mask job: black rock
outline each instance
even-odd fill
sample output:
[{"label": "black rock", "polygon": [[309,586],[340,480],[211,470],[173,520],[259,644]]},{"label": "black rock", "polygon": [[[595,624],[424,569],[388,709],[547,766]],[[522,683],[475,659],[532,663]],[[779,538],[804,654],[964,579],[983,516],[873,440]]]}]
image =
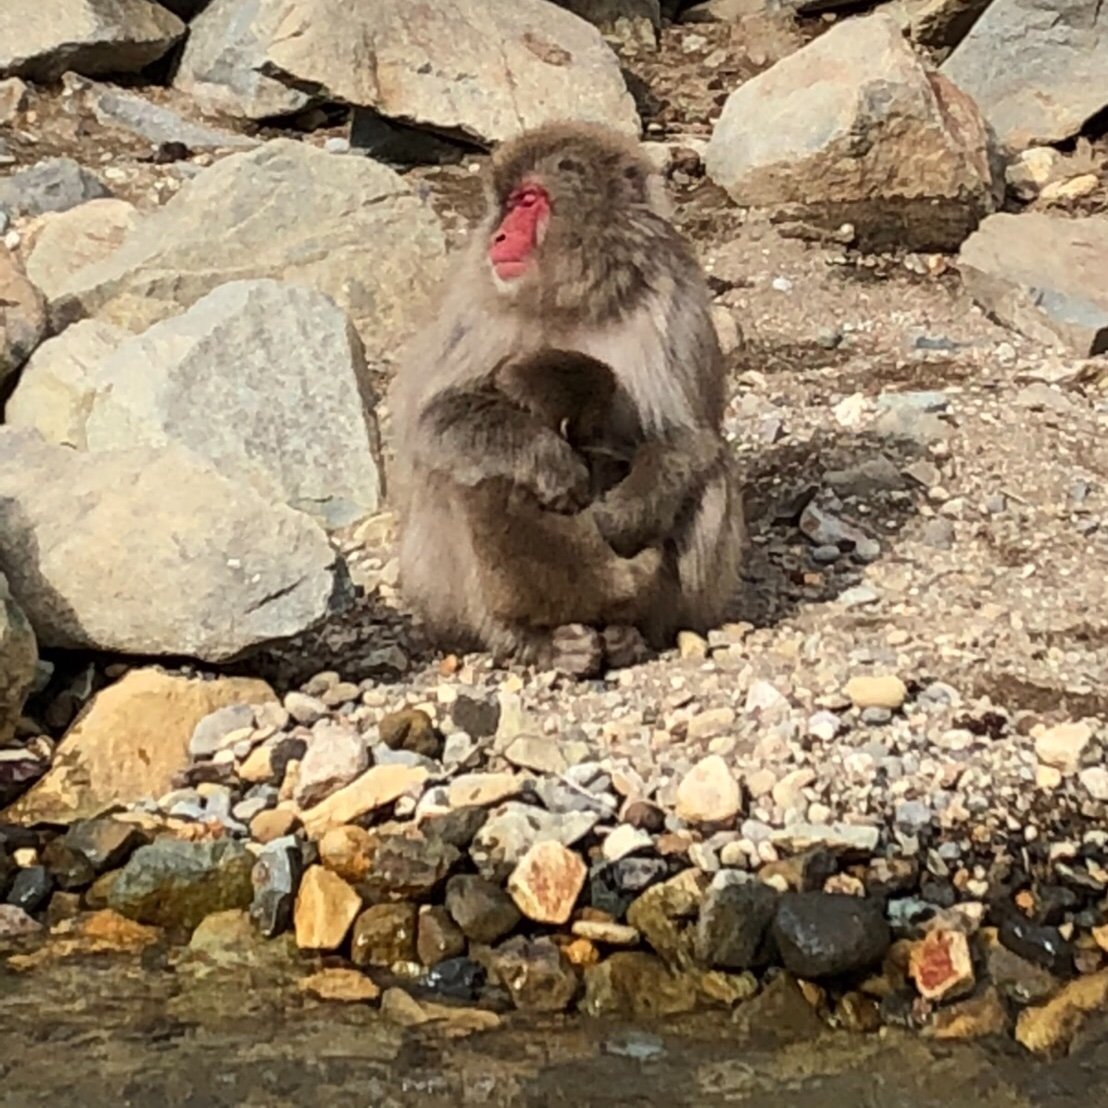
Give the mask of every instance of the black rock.
[{"label": "black rock", "polygon": [[149,841],[146,835],[135,825],[106,818],[99,818],[79,822],[71,826],[62,839],[65,844],[85,857],[97,873],[122,866],[135,850]]},{"label": "black rock", "polygon": [[647,888],[669,876],[666,860],[658,858],[628,857],[614,862],[602,862],[593,867],[589,874],[588,889],[588,901],[591,906],[607,913],[617,920],[623,917],[629,905]]},{"label": "black rock", "polygon": [[264,847],[254,864],[251,876],[254,892],[249,915],[260,932],[268,938],[286,931],[291,926],[296,896],[303,870],[302,854],[296,836],[289,835],[274,840]]},{"label": "black rock", "polygon": [[96,872],[92,864],[81,852],[66,844],[61,838],[52,840],[42,852],[42,861],[59,889],[69,891],[81,889],[92,883],[96,876]]},{"label": "black rock", "polygon": [[920,897],[944,909],[952,908],[958,900],[958,894],[950,882],[924,875],[920,883]]},{"label": "black rock", "polygon": [[17,757],[0,761],[0,809],[13,802],[29,788],[31,784],[43,775],[48,767],[49,763],[30,750],[22,751]]},{"label": "black rock", "polygon": [[876,899],[811,892],[785,894],[780,900],[772,929],[772,933],[785,967],[799,977],[811,979],[833,976],[867,969],[880,962],[891,942],[891,934],[885,915],[883,903]]},{"label": "black rock", "polygon": [[502,888],[480,876],[472,875],[457,875],[448,881],[446,891],[446,907],[452,918],[469,940],[480,943],[493,943],[505,936],[519,923],[521,916],[514,902]]},{"label": "black rock", "polygon": [[0,843],[0,898],[6,895],[17,872],[18,867],[10,856],[2,843]]},{"label": "black rock", "polygon": [[53,889],[53,882],[45,867],[41,865],[35,865],[18,870],[6,897],[6,902],[21,908],[28,913],[34,913],[46,903]]},{"label": "black rock", "polygon": [[273,745],[270,761],[273,773],[273,781],[283,781],[289,763],[294,760],[298,761],[303,759],[307,749],[307,743],[303,738],[288,736],[280,739]]},{"label": "black rock", "polygon": [[1056,926],[1064,922],[1067,915],[1079,908],[1083,902],[1080,896],[1071,889],[1060,885],[1039,886],[1036,892],[1036,905],[1035,918],[1037,923]]},{"label": "black rock", "polygon": [[489,816],[488,809],[476,806],[465,806],[428,817],[420,823],[420,828],[428,838],[435,839],[463,850],[467,850],[478,832],[483,827]]},{"label": "black rock", "polygon": [[701,963],[712,968],[743,970],[770,963],[774,953],[769,931],[777,910],[778,894],[762,881],[754,881],[710,889],[701,904],[696,930],[696,956]]},{"label": "black rock", "polygon": [[468,957],[454,957],[440,962],[425,973],[420,980],[420,984],[440,995],[452,999],[470,1002],[475,1001],[479,998],[487,979],[487,973],[483,966]]},{"label": "black rock", "polygon": [[451,709],[451,718],[457,729],[464,731],[476,740],[495,734],[499,724],[500,714],[499,704],[492,700],[478,700],[461,694],[455,701]]},{"label": "black rock", "polygon": [[1031,962],[1042,967],[1057,975],[1071,974],[1073,967],[1073,945],[1065,939],[1057,928],[1035,923],[1016,913],[1012,913],[1000,923],[998,934],[999,940],[1003,946]]}]

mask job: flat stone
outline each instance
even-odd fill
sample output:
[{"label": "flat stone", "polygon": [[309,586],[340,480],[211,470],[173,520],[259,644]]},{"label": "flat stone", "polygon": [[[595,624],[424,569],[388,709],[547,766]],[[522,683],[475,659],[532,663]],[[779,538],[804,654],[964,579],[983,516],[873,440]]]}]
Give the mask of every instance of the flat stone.
[{"label": "flat stone", "polygon": [[1040,731],[1035,736],[1035,754],[1040,761],[1065,773],[1074,773],[1079,767],[1082,755],[1092,739],[1092,729],[1085,720],[1058,724]]},{"label": "flat stone", "polygon": [[523,789],[527,779],[513,773],[471,773],[457,776],[450,784],[448,794],[448,801],[451,807],[458,808],[475,805],[490,807],[519,795]]},{"label": "flat stone", "polygon": [[734,819],[741,809],[741,793],[739,784],[730,768],[720,755],[710,755],[699,762],[687,773],[678,786],[676,801],[676,812],[681,819],[698,823],[722,823]]},{"label": "flat stone", "polygon": [[304,874],[296,900],[294,915],[295,936],[298,948],[325,951],[336,950],[342,943],[362,907],[361,896],[338,876],[320,865],[309,866]]},{"label": "flat stone", "polygon": [[494,950],[490,959],[492,969],[509,993],[516,1008],[522,1011],[539,1012],[560,1012],[569,1007],[579,987],[579,980],[575,971],[556,944],[548,937],[533,939],[517,936]]},{"label": "flat stone", "polygon": [[301,760],[299,773],[293,795],[296,803],[303,807],[315,805],[351,782],[368,768],[369,755],[362,737],[352,726],[330,721],[320,721],[314,729],[305,754]]},{"label": "flat stone", "polygon": [[400,963],[408,963],[416,961],[417,907],[412,903],[373,904],[359,915],[355,923],[351,939],[351,958],[355,965],[388,967]]},{"label": "flat stone", "polygon": [[1089,216],[1078,219],[1040,212],[1027,212],[1019,214],[1000,213],[990,216],[962,246],[957,264],[969,293],[986,310],[1007,325],[1037,341],[1053,346],[1060,344],[1081,358],[1108,352],[1108,216]]},{"label": "flat stone", "polygon": [[214,912],[249,908],[253,894],[251,879],[253,858],[239,842],[227,838],[208,842],[188,842],[170,839],[162,839],[136,850],[113,884],[108,899],[110,908],[131,919],[160,927],[193,931],[204,917]]},{"label": "flat stone", "polygon": [[[447,7],[398,8],[388,0],[360,0],[352,6],[340,0],[294,0],[282,6],[282,16],[265,47],[265,70],[300,88],[318,88],[326,98],[373,109],[377,114],[447,134],[460,134],[483,144],[497,142],[548,121],[566,119],[604,123],[637,137],[639,121],[616,57],[596,29],[575,16],[540,0],[515,0],[508,8],[491,0],[462,0]],[[367,50],[377,59],[374,67],[364,65]],[[468,59],[463,71],[455,63],[458,56]]]},{"label": "flat stone", "polygon": [[218,751],[228,745],[228,737],[237,735],[245,729],[253,728],[255,720],[253,707],[248,704],[236,704],[221,708],[203,718],[195,727],[189,741],[189,753],[192,758],[198,760],[212,757]]},{"label": "flat stone", "polygon": [[188,741],[198,721],[218,708],[235,703],[259,703],[276,696],[264,681],[242,678],[197,679],[170,675],[152,668],[131,669],[122,679],[95,695],[86,712],[59,744],[51,770],[2,815],[13,823],[67,824],[96,816],[114,805],[135,803],[144,797],[161,795],[171,788],[175,774],[188,764]]},{"label": "flat stone", "polygon": [[743,82],[728,98],[705,153],[706,173],[741,205],[769,209],[779,219],[799,219],[833,230],[849,222],[864,248],[950,249],[959,245],[983,215],[996,207],[987,128],[974,102],[951,81],[928,70],[916,56],[893,15],[881,12],[843,21],[764,72]]},{"label": "flat stone", "polygon": [[299,824],[299,819],[296,813],[290,810],[277,808],[260,812],[251,819],[249,826],[251,836],[257,843],[266,844],[293,833]]},{"label": "flat stone", "polygon": [[881,903],[875,899],[813,893],[788,893],[781,898],[772,931],[786,969],[800,977],[817,979],[866,969],[880,962],[892,940]]},{"label": "flat stone", "polygon": [[1033,0],[994,0],[941,68],[943,73],[974,98],[999,138],[1007,146],[1016,150],[1037,143],[1054,143],[1074,136],[1088,119],[1108,104],[1108,73],[1103,63],[1108,44],[1108,16],[1096,0],[1057,0],[1045,11]]},{"label": "flat stone", "polygon": [[8,958],[8,967],[17,970],[30,970],[47,963],[94,954],[138,954],[161,941],[163,935],[161,929],[138,923],[111,909],[103,909],[64,919],[51,926],[50,944],[28,955]]},{"label": "flat stone", "polygon": [[968,940],[964,933],[938,928],[927,933],[923,939],[912,947],[909,962],[909,973],[921,996],[928,1000],[936,1001],[954,999],[972,991],[976,982]]},{"label": "flat stone", "polygon": [[0,565],[43,646],[71,649],[91,648],[130,654],[188,656],[209,661],[228,661],[257,646],[305,631],[326,617],[340,595],[337,554],[315,521],[234,481],[185,447],[172,445],[88,454],[47,443],[29,429],[0,427]]},{"label": "flat stone", "polygon": [[351,783],[330,796],[317,805],[302,812],[302,822],[310,837],[318,838],[330,828],[355,821],[365,815],[393,803],[402,796],[418,792],[427,778],[427,770],[421,767],[392,766],[373,766]]},{"label": "flat stone", "polygon": [[1108,969],[1091,975],[1079,977],[1066,984],[1056,996],[1039,1007],[1024,1008],[1017,1019],[1015,1037],[1026,1048],[1036,1054],[1049,1055],[1062,1053],[1085,1023],[1089,1015],[1108,1007]]},{"label": "flat stone", "polygon": [[360,971],[336,967],[321,970],[298,981],[298,988],[303,992],[320,1000],[347,1003],[365,1003],[377,1000],[382,990],[371,980]]},{"label": "flat stone", "polygon": [[[185,183],[175,196],[143,220],[115,253],[80,271],[50,305],[56,326],[94,315],[137,332],[181,311],[227,281],[267,278],[286,281],[323,292],[351,317],[371,358],[393,353],[397,341],[409,332],[418,303],[441,275],[446,252],[440,222],[397,173],[369,159],[331,155],[306,143],[277,138],[252,151],[229,155]],[[366,242],[375,244],[370,257],[365,250]]]},{"label": "flat stone", "polygon": [[54,81],[67,71],[85,74],[137,72],[161,57],[187,31],[183,22],[163,7],[140,0],[57,0],[45,9],[30,0],[6,0],[0,11],[0,75],[18,75],[42,82]]},{"label": "flat stone", "polygon": [[539,842],[530,848],[516,866],[508,880],[508,890],[520,911],[530,919],[543,923],[560,924],[567,922],[585,882],[587,871],[585,864],[577,854],[556,842]]}]

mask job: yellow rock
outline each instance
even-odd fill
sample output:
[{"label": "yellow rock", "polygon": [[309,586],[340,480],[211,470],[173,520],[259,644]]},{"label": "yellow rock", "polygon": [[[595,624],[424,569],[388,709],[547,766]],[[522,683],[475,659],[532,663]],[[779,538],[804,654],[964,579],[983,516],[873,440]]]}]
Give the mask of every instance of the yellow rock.
[{"label": "yellow rock", "polygon": [[305,829],[312,838],[318,838],[332,828],[353,822],[366,814],[393,802],[407,793],[418,791],[427,778],[429,772],[425,768],[399,765],[381,765],[372,767],[351,783],[313,807],[304,811],[301,816]]},{"label": "yellow rock", "polygon": [[130,803],[146,796],[158,796],[170,790],[172,776],[188,764],[188,741],[197,723],[212,711],[234,704],[277,700],[273,690],[264,681],[242,678],[221,678],[211,681],[172,675],[153,667],[129,671],[121,680],[100,692],[59,744],[51,770],[2,814],[5,821],[21,824],[43,823],[66,824],[98,815],[113,805]]},{"label": "yellow rock", "polygon": [[294,913],[294,926],[297,945],[302,949],[329,951],[337,949],[342,943],[362,906],[361,896],[341,878],[320,865],[313,865],[305,872],[297,897]]},{"label": "yellow rock", "polygon": [[1027,1008],[1019,1016],[1016,1028],[1016,1039],[1031,1052],[1042,1054],[1052,1054],[1066,1047],[1090,1013],[1108,1007],[1108,969],[1098,973],[1078,978],[1070,982],[1054,997],[1042,1006]]},{"label": "yellow rock", "polygon": [[323,1000],[346,1002],[370,1002],[380,997],[380,989],[372,980],[356,970],[341,968],[323,969],[298,982],[300,990]]},{"label": "yellow rock", "polygon": [[863,709],[872,707],[896,710],[902,706],[907,696],[907,689],[903,681],[895,675],[884,675],[880,676],[856,676],[849,681],[844,690],[846,695],[857,708]]}]

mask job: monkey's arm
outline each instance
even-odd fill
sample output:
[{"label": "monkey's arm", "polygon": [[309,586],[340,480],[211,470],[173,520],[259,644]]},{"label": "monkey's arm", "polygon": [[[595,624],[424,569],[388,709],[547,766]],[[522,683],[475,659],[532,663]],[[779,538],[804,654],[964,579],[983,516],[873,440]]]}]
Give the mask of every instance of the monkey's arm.
[{"label": "monkey's arm", "polygon": [[589,508],[603,536],[619,555],[629,557],[672,534],[680,513],[703,487],[724,456],[726,447],[718,433],[708,428],[680,428],[644,443],[635,453],[628,476]]},{"label": "monkey's arm", "polygon": [[484,385],[444,390],[431,400],[422,411],[416,425],[413,453],[422,466],[445,473],[457,483],[471,487],[491,478],[506,479],[533,492],[542,506],[552,510],[571,512],[588,503],[589,472],[584,462],[564,439],[494,389]]}]

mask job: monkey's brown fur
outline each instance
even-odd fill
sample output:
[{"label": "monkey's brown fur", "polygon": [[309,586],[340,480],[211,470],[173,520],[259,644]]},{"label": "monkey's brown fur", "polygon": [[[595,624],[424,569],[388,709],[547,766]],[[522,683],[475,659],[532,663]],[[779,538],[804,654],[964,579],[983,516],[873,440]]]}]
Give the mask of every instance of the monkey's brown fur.
[{"label": "monkey's brown fur", "polygon": [[[494,156],[487,180],[488,212],[444,285],[432,322],[414,339],[391,390],[397,453],[395,480],[401,513],[401,578],[403,591],[441,644],[456,649],[484,647],[498,656],[549,664],[556,622],[620,623],[628,617],[623,597],[612,597],[611,610],[585,613],[575,605],[574,542],[545,550],[548,563],[562,565],[569,593],[559,595],[553,582],[538,582],[531,598],[515,596],[511,608],[539,618],[502,618],[505,607],[485,573],[460,491],[496,479],[528,493],[542,509],[564,509],[580,499],[589,479],[587,466],[568,441],[498,392],[492,380],[497,367],[549,348],[586,354],[609,366],[617,383],[605,434],[635,451],[629,476],[574,516],[585,543],[595,527],[619,554],[633,554],[658,544],[664,555],[656,589],[643,593],[633,622],[655,647],[667,645],[678,628],[705,630],[719,622],[739,585],[743,532],[740,499],[720,427],[724,402],[722,363],[703,275],[688,245],[666,217],[661,184],[633,142],[600,126],[553,124],[506,143]],[[552,201],[549,222],[530,271],[506,288],[494,278],[485,254],[491,232],[501,223],[508,196],[523,178],[540,178]],[[513,555],[526,572],[533,552],[525,537]]]}]

